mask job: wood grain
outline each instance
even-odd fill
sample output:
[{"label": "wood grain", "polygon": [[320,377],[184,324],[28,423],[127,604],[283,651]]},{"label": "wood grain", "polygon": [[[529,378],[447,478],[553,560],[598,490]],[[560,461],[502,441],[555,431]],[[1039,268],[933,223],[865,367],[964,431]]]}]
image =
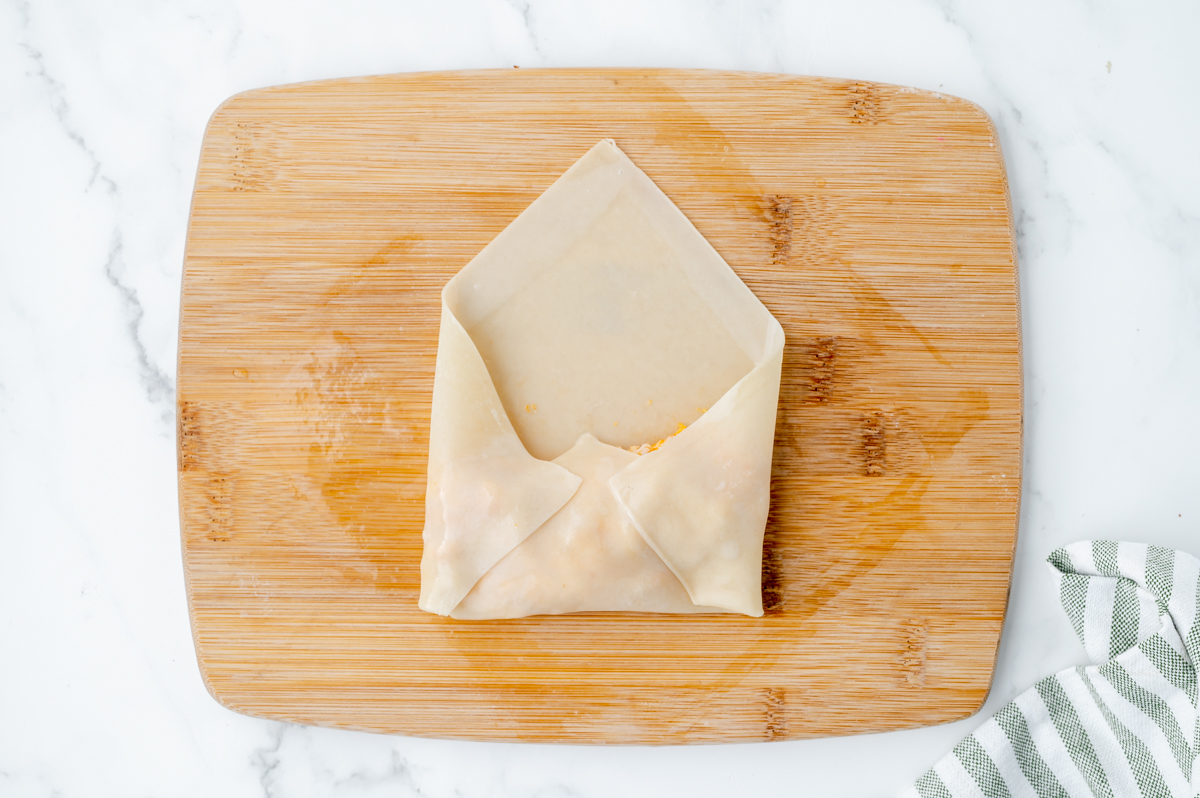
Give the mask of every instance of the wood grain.
[{"label": "wood grain", "polygon": [[[1022,399],[1016,264],[1004,167],[994,127],[978,107],[953,97],[885,85],[758,74],[683,71],[517,70],[399,75],[293,85],[238,94],[214,113],[204,140],[186,249],[178,373],[179,482],[186,578],[198,658],[207,687],[224,706],[253,715],[348,728],[473,739],[630,743],[772,740],[886,730],[949,721],[977,711],[988,690],[1006,605],[1020,494]],[[428,423],[441,286],[592,145],[609,136],[670,196],[783,324],[787,337],[764,568],[765,618],[599,614],[482,622],[453,621],[417,610]]]}]

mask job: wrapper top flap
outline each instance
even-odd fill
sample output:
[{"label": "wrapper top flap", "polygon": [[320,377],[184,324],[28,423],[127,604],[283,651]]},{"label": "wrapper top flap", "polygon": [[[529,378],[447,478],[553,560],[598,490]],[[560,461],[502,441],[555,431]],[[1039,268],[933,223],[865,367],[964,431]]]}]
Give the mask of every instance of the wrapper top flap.
[{"label": "wrapper top flap", "polygon": [[611,445],[627,447],[664,438],[697,418],[752,368],[762,348],[752,324],[729,299],[730,291],[757,305],[758,301],[666,195],[610,141],[604,139],[574,164],[447,284],[446,303],[476,344],[520,438],[532,455],[549,461],[571,448],[584,431]]}]

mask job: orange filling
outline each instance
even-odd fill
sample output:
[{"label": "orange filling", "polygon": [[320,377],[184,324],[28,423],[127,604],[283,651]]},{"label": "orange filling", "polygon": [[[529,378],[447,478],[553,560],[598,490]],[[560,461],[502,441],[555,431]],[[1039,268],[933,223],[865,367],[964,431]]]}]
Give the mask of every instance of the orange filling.
[{"label": "orange filling", "polygon": [[660,440],[653,444],[647,443],[636,446],[627,447],[629,451],[639,455],[644,455],[657,450],[669,439],[676,436],[685,429],[687,425],[679,422],[677,431],[667,438]]}]

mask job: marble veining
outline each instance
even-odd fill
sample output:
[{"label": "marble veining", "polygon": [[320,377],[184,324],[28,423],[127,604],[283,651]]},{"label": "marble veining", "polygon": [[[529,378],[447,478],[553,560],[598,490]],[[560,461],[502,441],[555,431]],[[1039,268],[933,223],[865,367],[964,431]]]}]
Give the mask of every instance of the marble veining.
[{"label": "marble veining", "polygon": [[206,118],[225,97],[247,88],[319,78],[419,70],[556,66],[657,66],[756,70],[833,76],[917,86],[974,100],[995,120],[1008,165],[1020,260],[1026,385],[1025,482],[1010,609],[988,713],[1043,676],[1083,660],[1041,560],[1057,545],[1088,536],[1140,540],[1200,553],[1200,424],[1200,159],[1197,155],[1200,6],[1180,0],[1156,4],[1082,4],[1063,1],[978,4],[950,0],[655,3],[471,0],[458,4],[337,4],[182,0],[173,4],[13,0],[0,9],[0,495],[0,796],[608,796],[767,794],[858,796],[895,794],[980,722],[979,717],[940,727],[874,736],[766,744],[652,749],[480,744],[368,735],[255,720],[224,710],[205,692],[195,663],[182,584],[175,485],[174,390],[179,284],[190,194]]}]

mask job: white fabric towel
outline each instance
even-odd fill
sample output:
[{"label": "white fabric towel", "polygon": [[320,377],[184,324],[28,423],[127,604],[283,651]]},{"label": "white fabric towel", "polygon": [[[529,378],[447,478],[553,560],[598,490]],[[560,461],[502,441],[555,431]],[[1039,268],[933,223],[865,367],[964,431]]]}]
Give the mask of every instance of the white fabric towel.
[{"label": "white fabric towel", "polygon": [[1197,663],[1200,659],[1200,561],[1184,552],[1142,544],[1106,541],[1082,541],[1054,551],[1048,559],[1060,582],[1060,599],[1093,664],[1069,669],[1044,679],[995,714],[931,768],[903,794],[905,798],[1182,798],[1200,795],[1196,764],[1200,741],[1197,726]]}]

